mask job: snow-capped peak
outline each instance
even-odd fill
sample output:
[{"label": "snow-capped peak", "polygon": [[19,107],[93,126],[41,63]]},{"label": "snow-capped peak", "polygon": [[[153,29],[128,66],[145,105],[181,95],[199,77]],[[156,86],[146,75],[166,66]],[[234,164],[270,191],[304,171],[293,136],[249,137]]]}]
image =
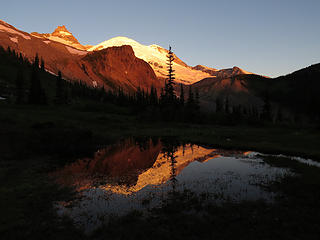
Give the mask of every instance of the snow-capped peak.
[{"label": "snow-capped peak", "polygon": [[[133,49],[135,53],[136,57],[140,58],[144,60],[150,64],[154,70],[157,76],[165,78],[167,74],[166,66],[167,62],[167,56],[168,50],[159,46],[154,44],[148,46],[141,44],[134,40],[126,37],[119,36],[103,42],[87,50],[90,51],[96,51],[104,49],[110,47],[117,46],[130,45]],[[187,84],[191,84],[198,81],[202,79],[210,76],[209,74],[204,72],[195,70],[189,67],[179,59],[177,57],[174,63],[174,67],[176,76],[176,82],[182,82]]]},{"label": "snow-capped peak", "polygon": [[79,42],[66,27],[66,26],[62,25],[64,26],[59,26],[55,29],[53,33],[50,34],[50,33],[41,34],[36,32],[31,33],[32,35],[37,37],[46,38],[46,39],[62,43],[78,49],[81,50],[86,50],[92,46],[84,46],[79,43]]},{"label": "snow-capped peak", "polygon": [[[52,35],[57,36],[65,37],[66,36],[72,36],[71,31],[70,33],[64,25],[62,26],[58,26],[52,34]],[[76,42],[78,42],[77,39]]]},{"label": "snow-capped peak", "polygon": [[142,45],[136,41],[132,39],[125,37],[124,37],[118,36],[120,37],[115,37],[111,39],[110,39],[88,49],[88,51],[95,51],[104,49],[110,47],[117,46],[121,46],[126,45],[135,46],[140,48],[144,45]]}]

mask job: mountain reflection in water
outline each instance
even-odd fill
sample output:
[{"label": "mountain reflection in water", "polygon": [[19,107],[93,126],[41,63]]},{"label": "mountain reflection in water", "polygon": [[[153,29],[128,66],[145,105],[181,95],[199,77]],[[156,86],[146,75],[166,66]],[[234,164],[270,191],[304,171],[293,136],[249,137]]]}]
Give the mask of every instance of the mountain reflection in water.
[{"label": "mountain reflection in water", "polygon": [[179,175],[180,172],[193,161],[205,162],[213,158],[221,156],[221,151],[214,149],[208,149],[200,146],[196,146],[189,144],[183,145],[176,147],[170,152],[164,144],[159,140],[148,140],[142,144],[131,139],[129,139],[97,151],[92,159],[88,158],[79,160],[52,174],[57,178],[57,183],[67,186],[74,186],[79,191],[95,187],[100,187],[106,190],[121,194],[131,194],[140,190],[149,185],[159,185],[167,182],[172,176],[172,165],[171,158],[174,158],[174,167],[175,175]]},{"label": "mountain reflection in water", "polygon": [[104,148],[96,152],[93,158],[80,159],[51,174],[60,185],[74,187],[78,193],[78,197],[74,201],[57,203],[58,213],[68,215],[78,224],[90,231],[104,221],[107,215],[121,215],[133,210],[142,210],[158,206],[161,202],[167,198],[169,192],[189,190],[199,194],[203,193],[214,195],[217,201],[230,200],[234,201],[264,199],[269,200],[275,197],[258,186],[261,183],[266,183],[286,173],[284,169],[270,167],[250,152],[222,150],[191,144],[183,144],[173,141],[154,139],[139,140],[130,138]]}]

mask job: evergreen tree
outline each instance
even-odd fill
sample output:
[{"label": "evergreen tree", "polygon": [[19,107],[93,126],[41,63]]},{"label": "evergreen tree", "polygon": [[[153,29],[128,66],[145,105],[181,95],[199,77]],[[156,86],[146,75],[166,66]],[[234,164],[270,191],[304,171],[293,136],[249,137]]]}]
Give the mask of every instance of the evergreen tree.
[{"label": "evergreen tree", "polygon": [[45,71],[45,64],[43,59],[41,57],[41,71]]},{"label": "evergreen tree", "polygon": [[262,111],[262,115],[261,116],[262,120],[269,121],[273,120],[272,119],[271,110],[271,105],[269,97],[269,93],[267,92],[266,91],[264,98],[264,103]]},{"label": "evergreen tree", "polygon": [[56,103],[58,104],[62,104],[63,102],[63,83],[62,74],[60,70],[58,73],[58,75],[56,79]]},{"label": "evergreen tree", "polygon": [[198,111],[200,110],[200,98],[198,88],[196,88],[195,95],[195,110]]},{"label": "evergreen tree", "polygon": [[167,120],[172,120],[176,118],[177,116],[177,109],[179,105],[178,106],[179,103],[176,96],[174,88],[174,78],[175,80],[173,67],[174,55],[172,51],[170,45],[167,57],[168,59],[167,64],[167,68],[168,72],[166,81],[165,82],[165,86],[163,90],[163,92],[160,96],[160,105],[163,118]]},{"label": "evergreen tree", "polygon": [[221,101],[219,97],[217,97],[215,102],[216,104],[216,113],[218,113],[222,111],[223,109],[223,107]]},{"label": "evergreen tree", "polygon": [[228,114],[230,113],[229,108],[229,99],[227,95],[225,103],[225,113]]},{"label": "evergreen tree", "polygon": [[158,103],[158,99],[157,92],[156,88],[153,87],[153,85],[151,86],[150,95],[150,104],[153,105],[157,105]]},{"label": "evergreen tree", "polygon": [[29,93],[29,103],[32,104],[39,104],[40,100],[39,100],[41,93],[41,84],[38,75],[38,70],[39,62],[38,55],[36,55],[32,68],[31,79],[31,83]]},{"label": "evergreen tree", "polygon": [[180,87],[180,105],[183,106],[184,106],[185,101],[184,98],[184,92],[183,85],[181,82]]},{"label": "evergreen tree", "polygon": [[192,90],[191,85],[189,85],[189,95],[187,101],[187,108],[191,109],[194,108],[194,102],[195,104],[194,97]]},{"label": "evergreen tree", "polygon": [[24,64],[24,59],[22,55],[22,53],[20,53],[19,56],[19,64],[22,64],[20,65]]},{"label": "evergreen tree", "polygon": [[17,77],[16,80],[16,103],[18,104],[22,104],[24,101],[24,85],[23,72],[21,66],[18,71]]},{"label": "evergreen tree", "polygon": [[33,67],[34,67],[34,69],[38,70],[39,68],[39,57],[37,52],[36,54]]},{"label": "evergreen tree", "polygon": [[33,64],[31,78],[31,84],[29,92],[29,103],[32,104],[47,104],[47,100],[45,92],[43,88],[42,87],[41,82],[39,76],[39,58],[37,53]]},{"label": "evergreen tree", "polygon": [[172,51],[171,50],[171,46],[169,46],[169,51],[167,57],[168,58],[167,63],[167,69],[168,71],[167,78],[165,86],[165,95],[166,101],[170,104],[174,104],[176,99],[176,97],[174,89],[174,82],[175,76],[174,72],[173,67],[174,56]]},{"label": "evergreen tree", "polygon": [[186,104],[186,112],[187,120],[192,122],[193,121],[194,121],[196,113],[196,103],[193,92],[192,91],[191,84],[189,87],[189,93],[188,98]]}]

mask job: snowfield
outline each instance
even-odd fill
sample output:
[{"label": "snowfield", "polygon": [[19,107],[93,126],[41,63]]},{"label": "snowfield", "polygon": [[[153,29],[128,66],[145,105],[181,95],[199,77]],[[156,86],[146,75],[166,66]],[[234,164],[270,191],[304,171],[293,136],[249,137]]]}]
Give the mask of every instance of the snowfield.
[{"label": "snowfield", "polygon": [[0,24],[0,31],[3,32],[8,32],[13,34],[18,35],[22,37],[27,40],[31,40],[31,37],[27,35],[20,33],[20,32],[13,29],[9,27],[3,26],[5,25]]},{"label": "snowfield", "polygon": [[[136,57],[144,60],[150,64],[154,70],[157,76],[165,78],[167,74],[167,50],[155,44],[147,46],[141,44],[136,41],[126,37],[116,37],[109,40],[103,42],[87,50],[90,51],[96,51],[111,47],[117,46],[130,45],[133,49],[135,53]],[[210,74],[197,70],[195,70],[190,67],[183,66],[175,62],[174,61],[173,66],[176,76],[176,82],[181,82],[185,84],[191,84],[201,80],[205,78],[210,77]]]}]

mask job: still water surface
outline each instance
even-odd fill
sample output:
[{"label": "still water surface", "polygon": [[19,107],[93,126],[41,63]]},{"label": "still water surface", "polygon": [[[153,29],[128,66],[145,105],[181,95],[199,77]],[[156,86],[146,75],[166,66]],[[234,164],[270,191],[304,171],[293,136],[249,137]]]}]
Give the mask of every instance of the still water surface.
[{"label": "still water surface", "polygon": [[95,153],[93,158],[86,158],[67,165],[51,174],[59,184],[75,188],[78,193],[76,199],[69,202],[58,202],[56,206],[59,214],[71,217],[77,225],[83,227],[88,233],[98,227],[111,216],[121,216],[133,210],[137,210],[148,213],[148,209],[160,206],[163,201],[168,198],[170,192],[177,192],[190,191],[206,197],[204,201],[213,201],[220,203],[227,201],[238,202],[244,200],[256,200],[261,199],[272,202],[276,196],[272,193],[265,191],[263,187],[272,181],[279,180],[287,174],[292,174],[286,169],[272,167],[264,162],[258,154],[253,152],[223,150],[191,144],[181,144],[171,141],[155,139],[147,139],[140,141],[130,138],[101,149]]}]

